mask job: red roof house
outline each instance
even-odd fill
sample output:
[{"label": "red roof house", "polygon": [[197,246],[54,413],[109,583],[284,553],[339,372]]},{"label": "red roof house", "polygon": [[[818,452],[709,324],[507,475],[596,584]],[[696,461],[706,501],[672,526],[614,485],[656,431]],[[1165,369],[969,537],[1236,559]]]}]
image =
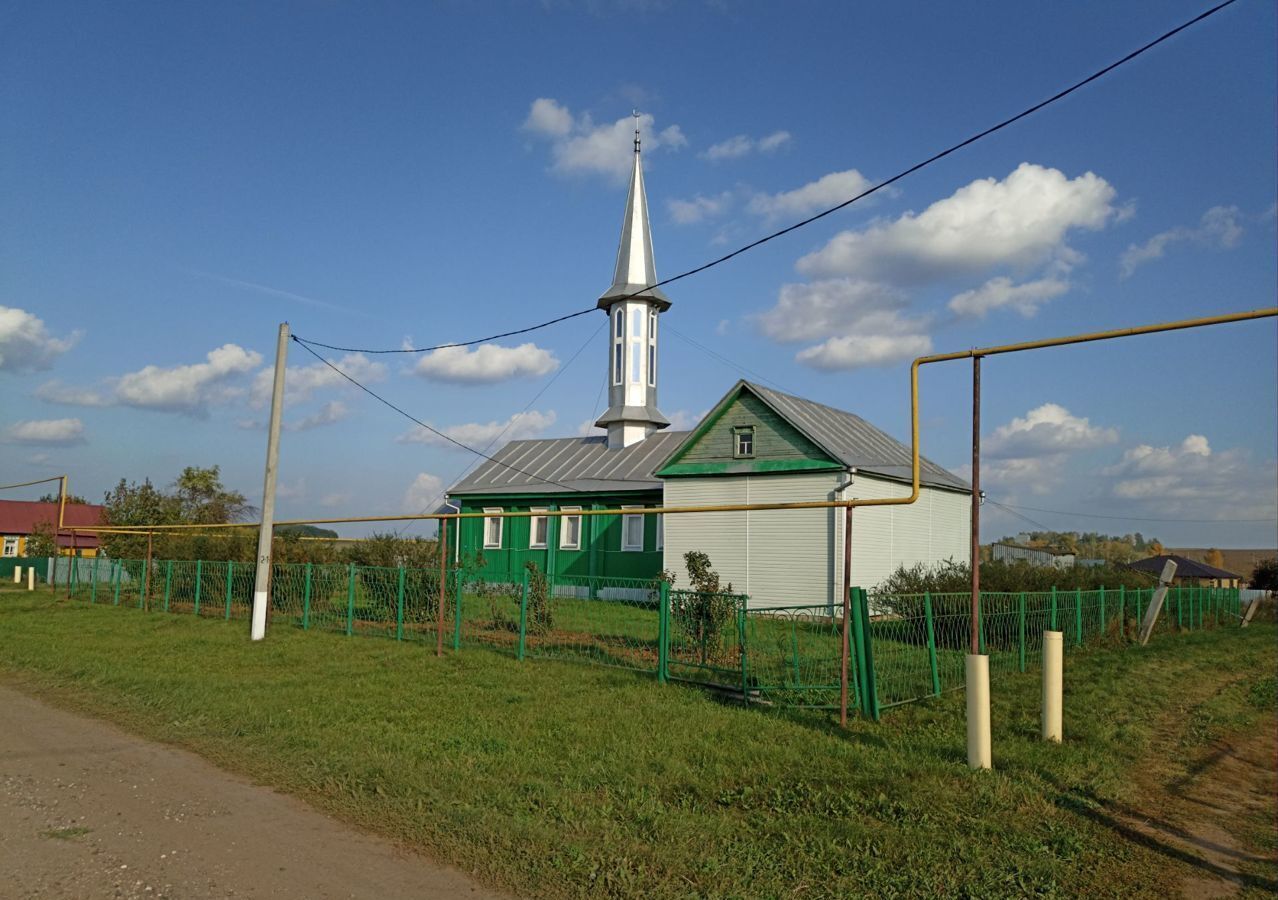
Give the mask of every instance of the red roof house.
[{"label": "red roof house", "polygon": [[[26,539],[33,532],[37,524],[42,522],[56,528],[58,521],[59,504],[55,502],[43,502],[0,500],[0,552],[4,556],[24,556]],[[69,529],[79,526],[99,526],[105,523],[104,507],[100,505],[68,503],[65,508],[63,531],[57,535],[57,545],[69,551],[73,547],[89,551],[89,555],[95,555],[101,543],[97,533],[83,532],[73,535]]]}]

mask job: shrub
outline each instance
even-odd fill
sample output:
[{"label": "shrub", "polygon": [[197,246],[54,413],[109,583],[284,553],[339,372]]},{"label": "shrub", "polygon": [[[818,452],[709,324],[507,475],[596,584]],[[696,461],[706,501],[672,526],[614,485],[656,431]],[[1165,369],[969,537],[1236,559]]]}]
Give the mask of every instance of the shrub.
[{"label": "shrub", "polygon": [[708,555],[699,551],[689,551],[683,555],[691,590],[670,592],[670,615],[675,626],[695,645],[701,647],[702,662],[726,650],[719,645],[724,632],[736,615],[739,599],[733,594],[731,582],[721,587],[720,577],[712,568]]}]

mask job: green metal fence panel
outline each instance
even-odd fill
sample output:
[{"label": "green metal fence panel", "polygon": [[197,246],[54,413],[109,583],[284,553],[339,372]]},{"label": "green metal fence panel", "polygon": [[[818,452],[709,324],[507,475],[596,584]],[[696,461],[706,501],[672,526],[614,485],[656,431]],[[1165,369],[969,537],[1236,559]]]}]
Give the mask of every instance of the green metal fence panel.
[{"label": "green metal fence panel", "polygon": [[525,654],[540,658],[585,659],[598,664],[627,668],[662,675],[662,582],[647,579],[559,574],[544,576],[538,571],[525,569],[526,578],[521,585],[520,644]]},{"label": "green metal fence panel", "polygon": [[[755,608],[740,604],[740,615],[744,617],[745,647],[749,657],[746,667],[747,691],[751,698],[781,706],[807,708],[838,709],[840,702],[841,667],[843,640],[842,608],[823,603]],[[857,689],[850,684],[850,708],[857,709]],[[850,655],[850,679],[856,679],[857,659]],[[709,667],[703,680],[715,681],[713,668]],[[850,632],[849,649],[857,645]]]},{"label": "green metal fence panel", "polygon": [[[748,598],[741,594],[701,592],[671,588],[669,594],[667,667],[670,678],[714,684],[735,690],[740,688],[741,656],[744,651],[741,642],[743,633],[739,613],[748,603]],[[655,635],[656,629],[649,625],[650,633]]]}]

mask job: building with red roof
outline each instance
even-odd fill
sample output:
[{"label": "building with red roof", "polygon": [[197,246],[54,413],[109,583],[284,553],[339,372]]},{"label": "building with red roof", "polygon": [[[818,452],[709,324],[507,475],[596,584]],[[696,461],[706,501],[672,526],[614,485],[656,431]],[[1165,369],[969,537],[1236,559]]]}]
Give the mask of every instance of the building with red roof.
[{"label": "building with red roof", "polygon": [[[55,502],[0,500],[0,557],[22,557],[26,555],[26,541],[41,522],[53,529],[57,528],[59,516],[59,504]],[[62,531],[56,535],[57,544],[62,555],[96,556],[101,545],[97,532],[73,532],[76,526],[99,526],[105,523],[105,509],[102,505],[68,503],[65,508]]]}]

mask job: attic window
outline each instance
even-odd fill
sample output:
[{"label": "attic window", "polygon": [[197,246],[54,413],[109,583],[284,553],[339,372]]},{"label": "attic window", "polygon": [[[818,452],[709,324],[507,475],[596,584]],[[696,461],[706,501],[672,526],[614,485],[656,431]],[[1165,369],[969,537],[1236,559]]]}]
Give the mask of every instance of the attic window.
[{"label": "attic window", "polygon": [[733,454],[735,458],[752,458],[754,454],[754,426],[739,426],[733,428],[734,444],[734,450]]}]

